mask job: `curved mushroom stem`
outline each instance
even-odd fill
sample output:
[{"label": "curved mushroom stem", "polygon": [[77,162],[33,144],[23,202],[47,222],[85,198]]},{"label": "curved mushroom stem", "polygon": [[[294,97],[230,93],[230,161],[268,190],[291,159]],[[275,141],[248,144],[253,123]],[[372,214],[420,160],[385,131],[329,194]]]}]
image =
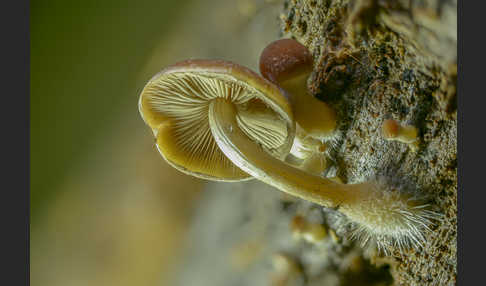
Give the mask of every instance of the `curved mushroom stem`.
[{"label": "curved mushroom stem", "polygon": [[361,191],[360,185],[347,185],[339,184],[323,177],[312,175],[304,171],[291,166],[275,158],[266,152],[257,144],[247,137],[238,126],[236,120],[236,109],[232,103],[223,99],[215,99],[210,103],[209,110],[209,120],[212,133],[219,147],[228,158],[237,166],[241,169],[254,177],[287,193],[318,204],[328,207],[333,207],[352,202],[356,196],[355,191]]},{"label": "curved mushroom stem", "polygon": [[432,218],[432,213],[425,210],[426,205],[419,205],[409,197],[393,190],[387,190],[380,188],[376,182],[367,182],[356,184],[341,184],[322,177],[310,174],[304,171],[293,167],[271,156],[244,134],[239,127],[236,121],[237,110],[231,102],[224,99],[215,99],[210,102],[209,109],[209,120],[211,131],[220,149],[235,165],[252,176],[289,194],[326,207],[336,207],[353,221],[360,223],[360,228],[356,236],[363,236],[367,240],[371,235],[390,236],[397,240],[399,245],[409,243],[420,245],[424,238],[422,232],[430,223],[429,218]]}]

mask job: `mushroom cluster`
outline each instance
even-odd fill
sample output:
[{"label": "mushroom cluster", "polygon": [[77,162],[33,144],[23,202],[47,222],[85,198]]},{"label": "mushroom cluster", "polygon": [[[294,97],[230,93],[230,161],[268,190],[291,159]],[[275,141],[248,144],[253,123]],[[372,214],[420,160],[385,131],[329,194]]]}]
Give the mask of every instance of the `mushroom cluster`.
[{"label": "mushroom cluster", "polygon": [[[307,92],[307,80],[313,68],[312,57],[307,48],[294,40],[285,39],[273,42],[264,50],[260,59],[261,76],[243,66],[224,60],[189,60],[180,62],[166,68],[153,77],[145,86],[139,99],[139,110],[146,124],[151,128],[156,139],[156,145],[163,158],[176,169],[191,175],[209,180],[226,181],[239,181],[255,178],[289,194],[326,207],[337,209],[359,226],[357,234],[365,240],[373,236],[382,242],[393,242],[401,246],[411,244],[417,246],[425,239],[423,232],[429,229],[434,213],[411,196],[374,181],[351,184],[343,184],[319,175],[325,166],[324,140],[331,136],[336,126],[336,113],[327,105]],[[293,164],[286,160],[296,144],[300,146]]]}]

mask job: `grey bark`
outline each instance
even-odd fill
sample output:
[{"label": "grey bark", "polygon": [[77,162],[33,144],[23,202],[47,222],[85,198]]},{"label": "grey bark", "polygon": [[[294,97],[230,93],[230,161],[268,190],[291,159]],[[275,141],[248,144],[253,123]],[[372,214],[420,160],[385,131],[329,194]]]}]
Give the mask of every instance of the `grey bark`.
[{"label": "grey bark", "polygon": [[[452,0],[422,1],[287,1],[281,18],[283,35],[294,37],[304,43],[313,51],[316,61],[314,77],[309,86],[314,95],[335,107],[340,116],[339,133],[331,152],[339,176],[345,181],[352,182],[377,176],[399,187],[405,187],[430,198],[431,202],[444,217],[427,236],[427,242],[421,251],[395,252],[382,260],[389,260],[396,285],[455,285],[456,270],[457,176],[456,142],[457,138],[456,95],[457,63],[457,2]],[[417,152],[413,152],[404,143],[383,141],[380,125],[386,117],[416,126],[419,130],[420,146]]]}]

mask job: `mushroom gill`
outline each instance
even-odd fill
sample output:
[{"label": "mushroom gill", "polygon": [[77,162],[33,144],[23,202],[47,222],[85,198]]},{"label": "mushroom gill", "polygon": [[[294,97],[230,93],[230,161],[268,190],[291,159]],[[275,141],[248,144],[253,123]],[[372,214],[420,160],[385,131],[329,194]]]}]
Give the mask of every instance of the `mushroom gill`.
[{"label": "mushroom gill", "polygon": [[167,119],[156,126],[152,127],[154,134],[157,138],[157,148],[163,147],[166,159],[172,164],[180,166],[191,166],[191,172],[199,173],[201,178],[219,180],[218,177],[225,177],[225,181],[232,180],[251,179],[251,177],[235,166],[219,149],[211,133],[208,121],[208,113],[209,103],[212,99],[219,98],[227,99],[237,106],[238,111],[237,118],[238,125],[245,134],[255,141],[260,143],[265,150],[277,156],[282,156],[287,154],[280,154],[278,148],[286,143],[287,134],[285,121],[262,101],[255,97],[255,94],[261,92],[243,82],[237,80],[228,75],[205,72],[177,72],[167,74],[152,81],[144,91],[149,108],[154,112],[162,115]]}]

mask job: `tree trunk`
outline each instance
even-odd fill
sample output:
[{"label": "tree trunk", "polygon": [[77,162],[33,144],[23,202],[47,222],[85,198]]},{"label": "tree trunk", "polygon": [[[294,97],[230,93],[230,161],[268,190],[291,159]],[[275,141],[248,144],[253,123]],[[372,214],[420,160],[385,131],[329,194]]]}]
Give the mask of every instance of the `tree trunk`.
[{"label": "tree trunk", "polygon": [[[444,216],[427,236],[427,242],[421,251],[392,252],[392,272],[397,285],[454,285],[456,274],[457,174],[456,144],[457,136],[456,102],[457,56],[457,4],[456,0],[390,1],[367,0],[301,1],[290,0],[284,4],[285,8],[281,17],[283,36],[295,38],[307,46],[313,52],[315,59],[314,77],[309,87],[315,96],[332,105],[339,113],[339,134],[332,147],[331,154],[339,177],[346,182],[353,182],[372,177],[381,177],[394,184],[410,187],[431,198],[433,204]],[[381,123],[389,118],[417,127],[419,131],[419,149],[414,152],[405,143],[385,141],[381,135]]]},{"label": "tree trunk", "polygon": [[[191,230],[187,255],[181,266],[177,285],[438,285],[454,285],[456,278],[457,173],[456,146],[457,136],[456,99],[456,44],[456,0],[407,1],[339,0],[286,0],[280,17],[283,37],[293,37],[308,47],[314,55],[314,71],[308,86],[313,95],[329,104],[337,111],[339,119],[336,135],[327,149],[331,164],[326,176],[336,176],[345,183],[354,183],[374,178],[429,199],[433,210],[443,215],[426,235],[426,241],[421,249],[396,249],[392,247],[387,254],[377,251],[372,243],[363,246],[350,238],[351,228],[346,217],[331,209],[326,209],[305,201],[288,197],[258,181],[238,183],[210,183],[202,202],[195,212],[195,220]],[[382,125],[385,119],[393,119],[403,124],[415,126],[418,130],[418,145],[413,148],[405,143],[385,140],[382,135]],[[327,237],[318,241],[307,241],[295,231],[302,219],[310,224],[325,226]]]}]

